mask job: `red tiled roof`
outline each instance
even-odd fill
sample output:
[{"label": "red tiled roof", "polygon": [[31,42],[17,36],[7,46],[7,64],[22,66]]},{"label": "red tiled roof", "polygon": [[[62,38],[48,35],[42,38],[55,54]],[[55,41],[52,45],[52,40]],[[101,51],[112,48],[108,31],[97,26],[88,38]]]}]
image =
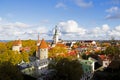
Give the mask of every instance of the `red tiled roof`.
[{"label": "red tiled roof", "polygon": [[86,55],[92,54],[89,52],[85,52]]},{"label": "red tiled roof", "polygon": [[66,47],[65,44],[59,43],[57,43],[56,46],[62,47]]},{"label": "red tiled roof", "polygon": [[22,42],[19,38],[18,43],[18,44],[22,44]]},{"label": "red tiled roof", "polygon": [[87,46],[80,46],[80,48],[87,48]]},{"label": "red tiled roof", "polygon": [[77,45],[73,45],[74,48],[78,48],[78,46]]},{"label": "red tiled roof", "polygon": [[17,46],[23,43],[22,42],[19,38],[19,40],[15,40],[13,43],[14,46]]},{"label": "red tiled roof", "polygon": [[76,55],[76,51],[73,50],[73,51],[68,52],[69,55]]},{"label": "red tiled roof", "polygon": [[102,59],[100,60],[105,60],[107,57],[104,55],[100,55],[98,56]]},{"label": "red tiled roof", "polygon": [[43,39],[42,38],[41,43],[39,47],[40,48],[48,48],[48,46],[45,40]]},{"label": "red tiled roof", "polygon": [[30,51],[31,48],[29,47],[23,47],[19,49],[22,51]]}]

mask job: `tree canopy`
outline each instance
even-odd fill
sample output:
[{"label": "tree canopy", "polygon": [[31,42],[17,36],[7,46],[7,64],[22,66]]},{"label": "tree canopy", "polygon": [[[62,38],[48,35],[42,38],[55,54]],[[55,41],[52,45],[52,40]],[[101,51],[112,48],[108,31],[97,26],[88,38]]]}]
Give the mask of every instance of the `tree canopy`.
[{"label": "tree canopy", "polygon": [[56,76],[53,78],[57,78],[54,80],[80,80],[80,78],[83,73],[82,66],[78,60],[71,60],[66,58],[62,58],[64,59],[59,60],[53,68],[54,69],[56,70]]},{"label": "tree canopy", "polygon": [[111,46],[107,47],[104,53],[107,55],[111,55],[115,58],[119,58],[120,52],[120,48],[117,46]]},{"label": "tree canopy", "polygon": [[23,78],[22,73],[18,70],[17,66],[14,65],[9,62],[2,62],[4,63],[0,64],[0,80],[23,80]]},{"label": "tree canopy", "polygon": [[61,47],[57,46],[52,48],[49,50],[49,58],[52,58],[58,56],[58,55],[63,53],[67,53],[67,49],[65,47]]}]

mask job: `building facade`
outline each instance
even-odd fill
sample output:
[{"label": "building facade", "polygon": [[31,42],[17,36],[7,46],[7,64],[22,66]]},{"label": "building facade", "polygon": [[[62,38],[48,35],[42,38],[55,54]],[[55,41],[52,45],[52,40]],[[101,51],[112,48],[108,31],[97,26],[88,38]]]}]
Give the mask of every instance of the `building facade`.
[{"label": "building facade", "polygon": [[14,51],[18,51],[19,53],[22,46],[22,42],[19,38],[19,40],[15,40],[13,43],[12,50]]}]

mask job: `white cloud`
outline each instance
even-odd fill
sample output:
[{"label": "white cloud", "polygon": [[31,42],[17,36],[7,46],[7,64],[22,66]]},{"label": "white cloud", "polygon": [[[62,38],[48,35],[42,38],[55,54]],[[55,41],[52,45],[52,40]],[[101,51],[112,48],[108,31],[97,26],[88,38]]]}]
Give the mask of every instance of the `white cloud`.
[{"label": "white cloud", "polygon": [[119,36],[120,38],[120,31],[112,30],[108,32],[109,37],[110,36],[114,36],[116,39],[120,39]]},{"label": "white cloud", "polygon": [[[42,27],[37,25],[38,26],[34,25],[30,25],[25,23],[19,22],[3,22],[2,24],[1,22],[0,29],[0,33],[1,31],[0,35],[0,39],[4,40],[15,39],[22,38],[20,39],[25,39],[32,38],[30,39],[35,39],[38,37],[36,36],[38,33],[42,33],[47,34],[48,31],[46,27]],[[44,34],[40,34],[41,36]]]},{"label": "white cloud", "polygon": [[83,28],[79,27],[77,22],[73,20],[70,20],[66,22],[60,22],[58,25],[63,33],[73,33],[76,34],[74,33],[78,34],[82,34],[80,35],[85,34],[86,30]]},{"label": "white cloud", "polygon": [[30,27],[30,25],[20,22],[15,22],[13,25],[17,27],[24,28]]},{"label": "white cloud", "polygon": [[115,6],[113,7],[112,7],[106,10],[106,12],[108,12],[107,16],[104,18],[109,19],[120,19],[120,8],[116,6]]},{"label": "white cloud", "polygon": [[5,23],[1,23],[0,30],[2,33],[0,33],[1,36],[2,34],[2,37],[0,39],[8,39],[6,40],[10,39],[14,39],[18,36],[19,36],[23,34],[25,29],[27,29],[25,28],[29,26],[28,25],[24,23],[19,22],[11,23],[3,22]]},{"label": "white cloud", "polygon": [[99,39],[97,40],[102,39],[108,39],[105,37],[109,37],[107,36],[109,29],[110,31],[110,26],[108,24],[104,24],[100,27],[96,27],[90,30],[87,31],[89,32],[85,35],[87,36],[91,39]]},{"label": "white cloud", "polygon": [[106,12],[113,13],[113,12],[117,12],[119,9],[119,7],[115,6],[113,7],[112,7],[106,10]]},{"label": "white cloud", "polygon": [[35,28],[34,32],[36,32],[41,34],[45,34],[49,31],[45,28],[47,27],[43,27],[39,26],[38,28]]},{"label": "white cloud", "polygon": [[100,40],[109,39],[112,37],[110,36],[115,36],[115,39],[119,39],[120,35],[120,26],[117,26],[113,29],[112,30],[108,24],[104,24],[101,26],[89,29],[87,29],[80,27],[79,26],[77,22],[73,20],[69,20],[66,22],[60,22],[58,25],[59,28],[60,26],[61,30],[63,39],[78,39],[85,40],[86,38],[86,40],[90,39],[88,40],[93,39]]},{"label": "white cloud", "polygon": [[108,24],[103,24],[102,27],[96,27],[93,29],[91,29],[93,30],[89,32],[92,34],[98,35],[101,34],[99,35],[103,34],[106,34],[107,30],[108,32],[110,28]]},{"label": "white cloud", "polygon": [[62,8],[66,9],[66,5],[63,3],[57,3],[55,7],[58,8]]},{"label": "white cloud", "polygon": [[120,19],[120,13],[116,14],[109,14],[104,18],[109,19],[113,19],[111,20],[116,19]]},{"label": "white cloud", "polygon": [[109,31],[110,28],[108,24],[104,24],[102,27],[102,30],[105,32]]},{"label": "white cloud", "polygon": [[45,20],[41,20],[40,23],[43,24],[49,23],[49,20],[47,19],[43,19]]},{"label": "white cloud", "polygon": [[[93,39],[99,39],[97,40],[102,39],[100,40],[105,39],[110,39],[111,36],[114,36],[116,40],[117,39],[120,39],[120,25],[116,26],[115,25],[113,29],[111,29],[111,28],[108,24],[104,24],[100,26],[93,28],[89,29],[79,26],[81,24],[79,24],[74,20],[70,20],[63,22],[59,22],[58,25],[59,28],[60,26],[60,30],[62,35],[59,37],[62,37],[62,39],[73,39],[80,40],[78,39],[85,40],[90,39],[88,40]],[[19,22],[5,22],[7,23],[3,22],[5,23],[1,23],[0,28],[0,39],[7,39],[5,40],[12,39],[19,39],[17,38],[24,39],[37,39],[37,35],[38,33],[40,34],[40,38],[51,39],[52,39],[52,35],[48,35],[53,33],[49,31],[47,27],[39,25],[40,26],[36,25],[30,25],[25,23]]]},{"label": "white cloud", "polygon": [[115,29],[116,31],[120,31],[120,25],[118,26],[116,26]]},{"label": "white cloud", "polygon": [[89,7],[93,6],[93,5],[92,1],[87,2],[84,0],[75,0],[75,2],[78,6],[82,7],[86,7],[84,8]]},{"label": "white cloud", "polygon": [[0,16],[0,21],[1,23],[2,19]]}]

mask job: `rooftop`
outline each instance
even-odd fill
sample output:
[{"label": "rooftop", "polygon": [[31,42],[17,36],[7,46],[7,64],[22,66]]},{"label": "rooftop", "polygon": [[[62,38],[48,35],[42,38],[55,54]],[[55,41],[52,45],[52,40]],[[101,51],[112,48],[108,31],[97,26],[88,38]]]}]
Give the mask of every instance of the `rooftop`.
[{"label": "rooftop", "polygon": [[45,40],[43,39],[42,38],[41,43],[39,47],[40,48],[48,48],[48,46]]}]

